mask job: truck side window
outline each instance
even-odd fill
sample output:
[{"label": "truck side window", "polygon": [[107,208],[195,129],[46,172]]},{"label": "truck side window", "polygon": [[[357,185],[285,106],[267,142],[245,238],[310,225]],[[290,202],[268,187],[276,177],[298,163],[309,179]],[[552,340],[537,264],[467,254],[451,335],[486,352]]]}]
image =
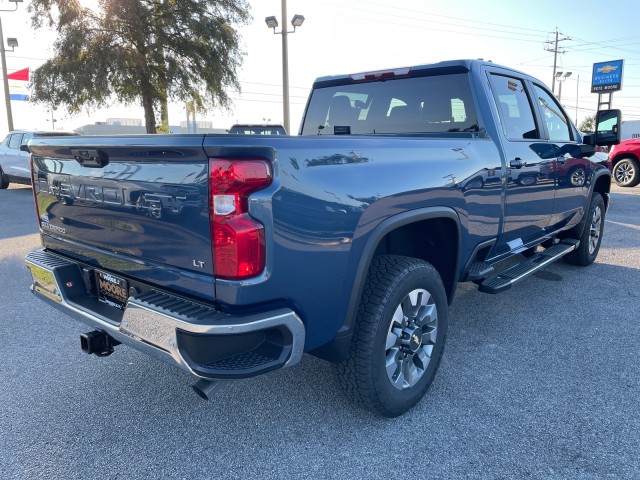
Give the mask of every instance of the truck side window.
[{"label": "truck side window", "polygon": [[540,135],[536,125],[535,119],[531,103],[523,84],[522,80],[515,78],[491,73],[490,77],[493,90],[500,117],[506,137],[512,140],[533,139],[539,139]]},{"label": "truck side window", "polygon": [[569,121],[556,100],[545,90],[538,85],[534,85],[535,92],[542,115],[548,131],[550,141],[567,142],[572,140],[571,131],[569,125]]},{"label": "truck side window", "polygon": [[21,142],[23,134],[21,133],[15,133],[17,134],[12,134],[10,139],[9,142],[8,147],[14,149],[18,149],[21,144]]}]

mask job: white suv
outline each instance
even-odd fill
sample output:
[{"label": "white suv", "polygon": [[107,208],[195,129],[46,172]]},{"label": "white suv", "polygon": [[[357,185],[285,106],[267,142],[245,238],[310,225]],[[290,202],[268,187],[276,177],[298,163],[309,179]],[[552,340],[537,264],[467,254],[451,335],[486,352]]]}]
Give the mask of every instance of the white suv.
[{"label": "white suv", "polygon": [[30,185],[31,179],[29,160],[29,153],[24,149],[20,149],[21,145],[26,145],[29,139],[39,137],[79,135],[74,132],[22,131],[11,131],[0,145],[0,189],[4,189],[8,187],[10,182]]}]

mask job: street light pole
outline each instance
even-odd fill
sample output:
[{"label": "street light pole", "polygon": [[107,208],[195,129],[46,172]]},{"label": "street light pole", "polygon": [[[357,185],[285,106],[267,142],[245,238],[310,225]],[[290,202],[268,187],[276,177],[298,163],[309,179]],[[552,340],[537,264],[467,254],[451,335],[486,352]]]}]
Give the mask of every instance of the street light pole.
[{"label": "street light pole", "polygon": [[[300,27],[305,20],[304,16],[296,14],[292,18],[291,23],[293,27],[293,31],[287,31],[286,24],[282,27],[280,32],[274,31],[278,26],[278,22],[275,16],[266,17],[265,21],[268,27],[273,29],[273,34],[282,34],[282,55],[283,77],[283,125],[287,133],[290,133],[289,83],[288,74],[288,33],[295,33],[296,27]],[[281,0],[282,10],[282,16],[283,22],[286,22],[287,14],[286,0]]]},{"label": "street light pole", "polygon": [[561,102],[561,97],[562,85],[563,81],[562,83],[559,79],[558,82],[558,89],[559,87],[558,96],[558,101]]},{"label": "street light pole", "polygon": [[[289,134],[290,132],[290,116],[289,93],[288,62],[288,51],[287,28],[282,28],[282,57],[283,79],[283,114],[285,131]],[[282,10],[282,17],[284,23],[287,18],[287,11],[286,0],[281,0]]]},{"label": "street light pole", "polygon": [[4,94],[6,106],[8,127],[9,132],[14,130],[11,106],[9,87],[7,73],[6,61],[5,52],[5,40],[3,35],[1,17],[0,19],[0,54],[3,73],[3,78]]},{"label": "street light pole", "polygon": [[554,78],[557,80],[559,86],[558,97],[558,101],[561,101],[561,97],[562,83],[570,76],[571,76],[572,72],[564,72],[566,73],[561,72],[557,72]]},{"label": "street light pole", "polygon": [[[3,73],[3,79],[4,93],[6,106],[8,125],[9,131],[14,130],[13,124],[8,81],[6,64],[5,49],[5,40],[3,35],[1,19],[0,17],[0,54]],[[18,7],[18,3],[22,3],[24,0],[9,0],[10,3],[14,3],[14,10],[6,9],[0,9],[0,11],[16,11]],[[15,46],[17,43],[14,38]]]}]

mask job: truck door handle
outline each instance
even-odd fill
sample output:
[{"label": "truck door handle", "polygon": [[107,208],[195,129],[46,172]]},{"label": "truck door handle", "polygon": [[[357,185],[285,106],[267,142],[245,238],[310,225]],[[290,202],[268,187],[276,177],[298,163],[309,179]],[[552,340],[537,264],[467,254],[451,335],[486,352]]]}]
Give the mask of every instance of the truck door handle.
[{"label": "truck door handle", "polygon": [[516,158],[510,161],[510,166],[511,168],[515,168],[517,169],[526,166],[526,162],[522,161],[519,157],[516,157]]}]

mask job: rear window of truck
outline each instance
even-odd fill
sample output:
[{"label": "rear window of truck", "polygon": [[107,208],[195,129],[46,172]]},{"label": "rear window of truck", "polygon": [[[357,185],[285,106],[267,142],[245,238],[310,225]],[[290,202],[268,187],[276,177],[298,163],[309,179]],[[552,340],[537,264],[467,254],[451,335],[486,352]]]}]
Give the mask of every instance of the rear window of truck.
[{"label": "rear window of truck", "polygon": [[329,86],[314,89],[308,107],[302,132],[303,135],[372,134],[475,132],[479,130],[476,112],[471,92],[468,73],[394,79],[390,80]]}]

